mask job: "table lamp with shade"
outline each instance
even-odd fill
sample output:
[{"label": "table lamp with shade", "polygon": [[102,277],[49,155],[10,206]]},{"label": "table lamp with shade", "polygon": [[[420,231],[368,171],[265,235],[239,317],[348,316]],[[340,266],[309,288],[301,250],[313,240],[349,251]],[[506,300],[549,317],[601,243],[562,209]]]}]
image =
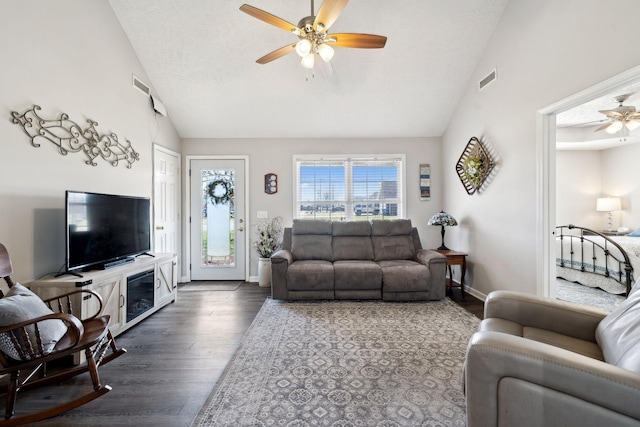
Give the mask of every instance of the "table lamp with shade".
[{"label": "table lamp with shade", "polygon": [[445,226],[457,226],[458,224],[455,218],[454,218],[449,214],[443,211],[441,211],[431,217],[428,222],[428,226],[441,226],[442,245],[437,250],[449,250],[444,243],[445,230]]},{"label": "table lamp with shade", "polygon": [[596,207],[597,212],[608,212],[608,227],[607,232],[613,232],[612,221],[612,211],[621,210],[621,201],[619,197],[604,197],[600,198],[597,198]]}]

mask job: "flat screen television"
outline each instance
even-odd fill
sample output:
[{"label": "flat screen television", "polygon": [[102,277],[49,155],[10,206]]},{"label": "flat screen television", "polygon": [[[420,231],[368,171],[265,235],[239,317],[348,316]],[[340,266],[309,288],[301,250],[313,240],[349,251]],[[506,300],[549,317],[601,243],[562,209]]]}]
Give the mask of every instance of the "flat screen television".
[{"label": "flat screen television", "polygon": [[66,264],[67,272],[82,269],[86,270],[106,268],[130,261],[137,255],[147,253],[151,250],[150,211],[150,198],[71,191],[66,191]]}]

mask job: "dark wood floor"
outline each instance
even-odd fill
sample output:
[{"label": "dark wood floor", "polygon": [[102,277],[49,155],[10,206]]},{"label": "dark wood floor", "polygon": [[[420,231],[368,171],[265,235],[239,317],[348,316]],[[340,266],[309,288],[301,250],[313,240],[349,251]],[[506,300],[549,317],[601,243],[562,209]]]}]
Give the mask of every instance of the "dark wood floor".
[{"label": "dark wood floor", "polygon": [[[58,417],[32,424],[39,427],[50,426],[137,426],[170,427],[189,426],[240,343],[244,334],[270,292],[270,288],[261,288],[253,283],[243,283],[234,291],[228,282],[212,286],[211,290],[189,290],[188,286],[180,285],[177,302],[164,308],[117,338],[117,343],[129,352],[100,369],[102,382],[113,386],[112,391],[92,402]],[[16,411],[49,405],[69,398],[73,390],[90,391],[90,382],[85,373],[62,386],[19,393]],[[459,289],[454,289],[449,297],[471,312],[481,318],[483,303],[467,294],[461,299]]]}]

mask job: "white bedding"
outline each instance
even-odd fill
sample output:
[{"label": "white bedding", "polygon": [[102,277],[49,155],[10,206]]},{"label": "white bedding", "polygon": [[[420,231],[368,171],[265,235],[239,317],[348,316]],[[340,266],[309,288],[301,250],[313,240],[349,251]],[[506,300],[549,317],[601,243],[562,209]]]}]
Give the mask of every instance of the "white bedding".
[{"label": "white bedding", "polygon": [[[597,247],[594,251],[591,244],[585,244],[583,254],[581,254],[579,239],[570,239],[565,235],[564,239],[556,238],[556,276],[569,281],[577,282],[590,287],[598,287],[608,292],[616,294],[622,294],[626,292],[626,279],[624,266],[610,260],[606,266],[604,251]],[[627,252],[632,269],[632,285],[634,273],[638,277],[640,270],[640,237],[610,236],[609,238],[619,244]],[[584,236],[585,242],[590,241],[604,246],[604,239],[599,236]],[[607,244],[607,249],[619,259],[624,260],[619,251],[613,244]],[[607,267],[610,275],[616,277],[622,272],[622,284],[602,275]],[[584,264],[586,272],[560,266],[561,256],[565,265],[573,264],[574,268],[580,268],[581,264]],[[592,274],[594,263],[594,252],[595,254],[595,268],[601,274]],[[573,240],[573,257],[571,257],[571,240]],[[561,244],[565,249],[561,253]]]}]

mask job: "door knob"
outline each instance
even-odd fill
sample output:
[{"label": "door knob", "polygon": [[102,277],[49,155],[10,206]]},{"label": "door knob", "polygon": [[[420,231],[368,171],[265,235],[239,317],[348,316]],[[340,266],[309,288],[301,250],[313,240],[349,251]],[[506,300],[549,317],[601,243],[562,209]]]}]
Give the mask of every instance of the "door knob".
[{"label": "door knob", "polygon": [[238,219],[239,223],[243,223],[243,219],[239,219],[239,221]]},{"label": "door knob", "polygon": [[239,231],[241,232],[245,230],[244,229],[243,227],[239,227],[238,230]]},{"label": "door knob", "polygon": [[162,230],[165,228],[162,226],[158,226],[157,225],[156,230]]}]

